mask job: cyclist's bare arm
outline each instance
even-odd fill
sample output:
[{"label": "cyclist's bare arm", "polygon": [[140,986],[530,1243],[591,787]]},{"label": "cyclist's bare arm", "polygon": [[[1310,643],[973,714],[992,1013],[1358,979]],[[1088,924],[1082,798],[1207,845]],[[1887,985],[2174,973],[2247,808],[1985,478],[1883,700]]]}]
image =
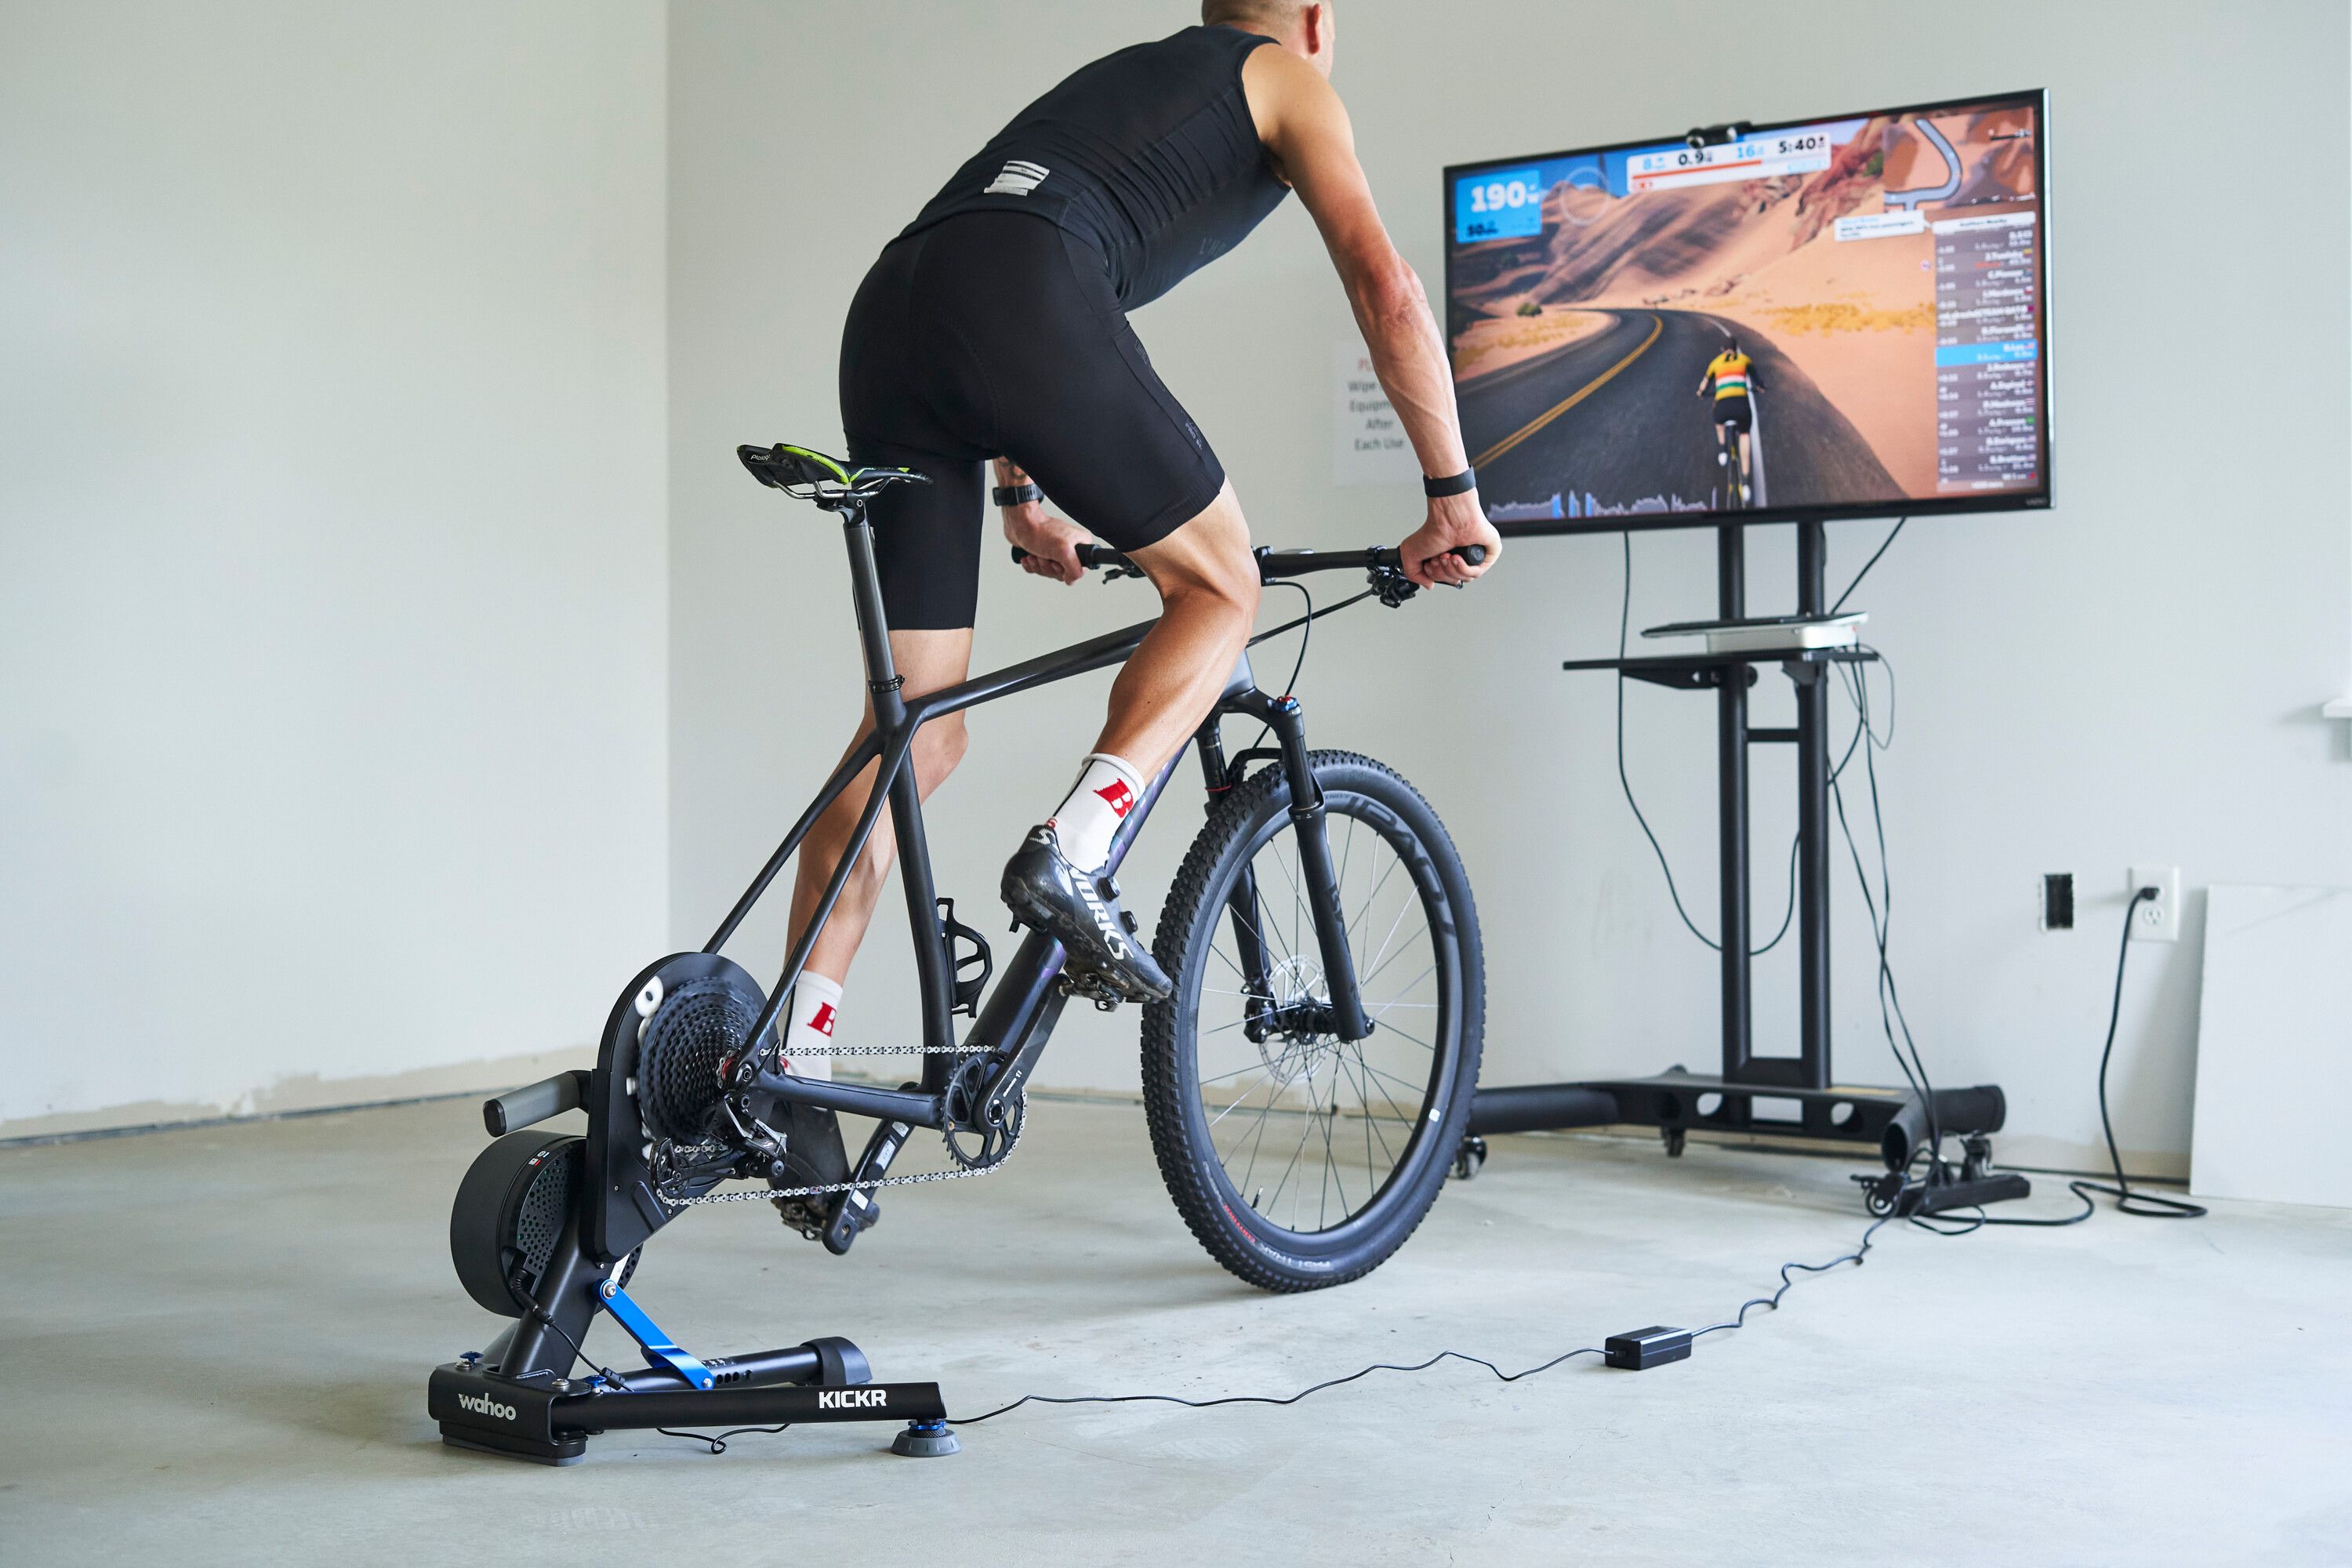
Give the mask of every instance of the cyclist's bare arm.
[{"label": "cyclist's bare arm", "polygon": [[[1343,284],[1379,376],[1426,474],[1444,478],[1468,468],[1444,345],[1421,282],[1396,250],[1381,218],[1355,151],[1350,123],[1338,95],[1315,67],[1284,48],[1260,47],[1249,56],[1244,68],[1244,87],[1260,137],[1318,226]],[[1407,574],[1422,584],[1466,582],[1498,560],[1501,543],[1473,491],[1429,500],[1425,524],[1405,541],[1402,552]],[[1446,552],[1467,543],[1486,546],[1485,563],[1475,567]]]},{"label": "cyclist's bare arm", "polygon": [[[1021,563],[1027,572],[1066,584],[1077,582],[1084,574],[1076,560],[1076,546],[1091,541],[1091,535],[1069,521],[1049,514],[1040,501],[1001,509],[1006,540],[1026,552]],[[999,457],[992,460],[995,485],[1010,489],[1032,483],[1031,476],[1007,458]]]}]

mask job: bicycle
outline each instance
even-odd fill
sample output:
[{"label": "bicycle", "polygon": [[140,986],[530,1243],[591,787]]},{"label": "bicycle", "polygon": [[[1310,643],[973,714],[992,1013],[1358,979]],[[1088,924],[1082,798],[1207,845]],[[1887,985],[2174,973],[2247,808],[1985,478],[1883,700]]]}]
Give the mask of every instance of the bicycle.
[{"label": "bicycle", "polygon": [[[486,1352],[435,1370],[428,1403],[449,1443],[563,1463],[590,1431],[664,1423],[939,1416],[934,1384],[875,1385],[828,1405],[819,1396],[866,1383],[863,1353],[838,1339],[704,1364],[672,1343],[623,1290],[650,1236],[690,1208],[718,1202],[772,1201],[839,1255],[877,1221],[882,1188],[992,1173],[1015,1152],[1035,1065],[1071,996],[1116,1005],[1088,976],[1065,973],[1060,945],[1031,931],[999,976],[988,943],[936,892],[910,750],[924,722],[1124,661],[1155,623],[1144,621],[909,700],[893,666],[873,553],[869,503],[892,485],[929,481],[910,469],[851,468],[806,447],[738,448],[754,479],[841,517],[875,726],[838,765],[700,951],[662,958],[634,978],[609,1016],[595,1070],[562,1075],[485,1103],[492,1142],[468,1172],[452,1215],[452,1256],[470,1296],[516,1323]],[[1202,1247],[1236,1277],[1272,1292],[1323,1288],[1358,1279],[1393,1255],[1428,1213],[1461,1145],[1483,1047],[1484,960],[1470,884],[1449,835],[1420,793],[1386,765],[1355,752],[1308,750],[1299,701],[1259,689],[1245,650],[1193,741],[1208,813],[1172,883],[1151,945],[1177,989],[1143,1011],[1143,1077],[1149,1133],[1171,1198]],[[898,1089],[783,1071],[777,1020],[885,805],[890,806],[922,1004],[921,1076]],[[848,846],[771,992],[721,952],[816,823],[869,764],[878,764]],[[1364,572],[1363,592],[1253,637],[1253,646],[1370,598],[1397,608],[1416,593],[1391,548],[1324,552],[1255,551],[1265,583],[1330,571]],[[793,1187],[783,1159],[796,1122],[825,1110],[877,1122],[847,1182]],[[647,1368],[572,1380],[581,1341],[597,1310],[612,1314],[649,1355]],[[1185,759],[1180,750],[1122,822],[1105,876],[1113,875]],[[888,1173],[916,1127],[941,1132],[951,1167],[914,1176]],[[1117,551],[1086,545],[1080,563],[1111,580],[1142,573]],[[587,1136],[522,1130],[575,1106],[589,1114]],[[1264,728],[1229,756],[1222,725],[1236,716]]]}]

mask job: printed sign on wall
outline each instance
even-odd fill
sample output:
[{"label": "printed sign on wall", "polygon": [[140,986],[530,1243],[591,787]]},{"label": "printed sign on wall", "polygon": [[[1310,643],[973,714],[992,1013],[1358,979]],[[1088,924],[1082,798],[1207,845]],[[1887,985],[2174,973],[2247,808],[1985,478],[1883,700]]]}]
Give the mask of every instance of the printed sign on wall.
[{"label": "printed sign on wall", "polygon": [[1414,479],[1420,476],[1419,464],[1400,420],[1374,374],[1370,356],[1360,338],[1351,334],[1335,342],[1332,361],[1335,384],[1333,480],[1340,486]]}]

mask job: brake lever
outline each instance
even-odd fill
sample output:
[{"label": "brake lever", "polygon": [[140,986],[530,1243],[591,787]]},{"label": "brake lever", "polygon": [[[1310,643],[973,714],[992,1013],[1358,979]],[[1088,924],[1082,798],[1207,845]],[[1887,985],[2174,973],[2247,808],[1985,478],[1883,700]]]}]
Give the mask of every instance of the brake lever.
[{"label": "brake lever", "polygon": [[1400,607],[1418,592],[1418,585],[1412,582],[1399,566],[1382,564],[1370,567],[1367,579],[1371,591],[1384,606],[1391,608]]},{"label": "brake lever", "polygon": [[[1368,582],[1383,605],[1391,608],[1399,607],[1416,594],[1419,587],[1404,573],[1400,560],[1394,563],[1381,563],[1371,567],[1368,574]],[[1484,546],[1473,544],[1456,547],[1449,552],[1473,565],[1483,564],[1487,553]],[[1444,584],[1459,590],[1468,585],[1461,582]]]}]

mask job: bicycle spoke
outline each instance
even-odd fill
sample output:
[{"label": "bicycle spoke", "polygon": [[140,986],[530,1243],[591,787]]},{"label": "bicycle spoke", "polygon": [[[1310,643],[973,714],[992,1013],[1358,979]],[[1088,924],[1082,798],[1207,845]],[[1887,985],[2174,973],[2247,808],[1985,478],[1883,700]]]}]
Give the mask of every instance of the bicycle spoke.
[{"label": "bicycle spoke", "polygon": [[[1435,894],[1424,889],[1406,853],[1376,818],[1334,808],[1325,820],[1343,938],[1356,953],[1364,1015],[1380,1027],[1364,1040],[1340,1041],[1330,1032],[1328,983],[1308,928],[1317,919],[1299,842],[1281,822],[1248,853],[1255,884],[1237,912],[1231,898],[1218,909],[1209,941],[1236,984],[1191,986],[1192,1093],[1208,1133],[1207,1149],[1244,1203],[1272,1226],[1310,1235],[1344,1226],[1381,1205],[1410,1161],[1425,1158],[1415,1140],[1433,1092],[1433,1038],[1452,1038],[1448,993],[1437,976],[1444,956]],[[1238,954],[1254,943],[1264,972],[1248,973]],[[1399,1014],[1433,1014],[1432,1022],[1399,1027]],[[1298,1121],[1290,1150],[1281,1149],[1284,1118]],[[1288,921],[1272,901],[1290,893]],[[1259,1181],[1260,1168],[1275,1172],[1270,1184]],[[1348,1116],[1363,1122],[1359,1130],[1341,1126]]]},{"label": "bicycle spoke", "polygon": [[[1372,1166],[1371,1143],[1376,1132],[1376,1124],[1381,1119],[1370,1113],[1371,1098],[1363,1078],[1358,1079],[1360,1099],[1365,1110],[1363,1120],[1366,1125],[1366,1164],[1369,1171]],[[1392,1172],[1397,1163],[1394,1152],[1389,1149],[1384,1133],[1378,1133],[1382,1152],[1387,1155],[1390,1168]],[[1360,1041],[1354,1048],[1358,1067],[1369,1076],[1370,1069],[1361,1056]],[[1344,1073],[1346,1061],[1343,1056],[1341,1065]]]},{"label": "bicycle spoke", "polygon": [[[1427,1086],[1415,1083],[1374,1067],[1366,1061],[1361,1063],[1368,1073],[1387,1082],[1394,1085],[1416,1097],[1425,1095]],[[1406,1119],[1400,1117],[1392,1119],[1402,1121]]]}]

